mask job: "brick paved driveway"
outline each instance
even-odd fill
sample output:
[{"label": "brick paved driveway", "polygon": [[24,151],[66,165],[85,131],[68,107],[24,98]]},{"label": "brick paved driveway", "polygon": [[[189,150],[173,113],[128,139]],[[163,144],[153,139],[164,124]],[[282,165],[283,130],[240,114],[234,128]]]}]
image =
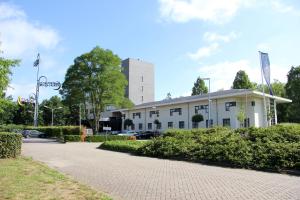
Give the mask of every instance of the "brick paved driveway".
[{"label": "brick paved driveway", "polygon": [[74,143],[60,144],[52,142],[40,142],[45,140],[30,139],[31,143],[24,143],[22,151],[23,155],[31,157],[74,177],[74,178],[95,188],[107,193],[115,199],[126,199],[130,200],[149,199],[193,199],[197,200],[206,199],[223,199],[230,200],[234,199],[239,200],[247,199],[264,200],[275,200],[296,199],[300,200],[300,177],[273,173],[259,172],[250,170],[236,169],[209,166],[181,161],[175,161],[152,158],[131,156],[127,154],[107,151],[96,149],[99,143]]}]

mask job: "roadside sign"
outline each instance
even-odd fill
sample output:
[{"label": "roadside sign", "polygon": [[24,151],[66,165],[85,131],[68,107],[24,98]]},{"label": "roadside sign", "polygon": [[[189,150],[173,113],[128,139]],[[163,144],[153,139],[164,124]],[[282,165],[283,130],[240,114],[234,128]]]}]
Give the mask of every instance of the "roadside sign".
[{"label": "roadside sign", "polygon": [[111,127],[103,127],[103,130],[107,131],[111,131]]}]

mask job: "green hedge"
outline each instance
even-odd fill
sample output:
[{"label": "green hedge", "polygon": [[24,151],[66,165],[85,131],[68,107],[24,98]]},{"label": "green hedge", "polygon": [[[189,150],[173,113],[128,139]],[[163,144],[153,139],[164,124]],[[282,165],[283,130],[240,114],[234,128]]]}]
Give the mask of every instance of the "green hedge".
[{"label": "green hedge", "polygon": [[267,128],[247,128],[234,130],[229,128],[217,127],[209,129],[194,129],[190,130],[172,129],[165,131],[162,136],[145,143],[139,143],[139,141],[128,141],[106,142],[101,145],[101,148],[117,151],[121,151],[130,152],[135,154],[163,158],[182,159],[197,162],[211,163],[221,165],[246,168],[275,170],[279,171],[285,169],[296,169],[300,170],[300,125],[278,125]]},{"label": "green hedge", "polygon": [[21,134],[15,133],[0,132],[0,158],[13,158],[17,157],[21,154],[22,136]]},{"label": "green hedge", "polygon": [[90,136],[87,136],[85,140],[85,141],[90,142],[105,142],[107,138],[107,141],[122,140],[127,140],[130,138],[127,136],[111,135],[107,135],[107,137],[104,135],[94,135]]},{"label": "green hedge", "polygon": [[140,141],[123,140],[118,140],[116,141],[107,141],[100,145],[99,148],[104,149],[115,151],[125,152],[130,153],[135,153],[139,150],[138,149],[142,147],[146,142]]},{"label": "green hedge", "polygon": [[13,132],[20,131],[25,129],[30,130],[36,130],[45,133],[45,137],[49,138],[58,137],[60,136],[60,132],[62,132],[64,136],[65,135],[80,135],[80,130],[79,126],[41,126],[37,127],[20,125],[8,124],[10,125],[0,125],[0,131],[3,132]]},{"label": "green hedge", "polygon": [[80,142],[81,140],[81,136],[79,135],[65,135],[64,138],[64,142]]}]

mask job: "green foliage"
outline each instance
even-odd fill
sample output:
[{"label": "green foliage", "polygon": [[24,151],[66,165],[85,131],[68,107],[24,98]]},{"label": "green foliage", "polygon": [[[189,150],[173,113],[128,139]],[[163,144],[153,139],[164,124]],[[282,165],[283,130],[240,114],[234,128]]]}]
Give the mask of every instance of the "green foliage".
[{"label": "green foliage", "polygon": [[37,127],[20,125],[8,124],[10,125],[0,125],[0,131],[7,132],[11,132],[25,130],[36,130],[45,133],[45,137],[49,138],[60,137],[61,130],[63,134],[64,135],[80,135],[80,130],[79,126],[41,126]]},{"label": "green foliage", "polygon": [[[9,76],[12,74],[11,69],[12,67],[16,66],[21,62],[18,60],[14,60],[6,59],[2,57],[0,57],[0,97],[2,96],[3,92],[7,87],[9,83]],[[0,108],[1,110],[1,106]]]},{"label": "green foliage", "polygon": [[239,71],[238,71],[235,77],[232,88],[235,89],[253,89],[253,85],[250,81],[248,76],[245,71],[241,70]]},{"label": "green foliage", "polygon": [[127,140],[130,138],[127,136],[111,135],[93,135],[91,136],[87,136],[86,139],[87,142],[102,142],[107,141],[122,140]]},{"label": "green foliage", "polygon": [[192,122],[197,123],[204,121],[203,120],[203,115],[200,114],[196,114],[192,116]]},{"label": "green foliage", "polygon": [[131,127],[133,125],[133,121],[130,119],[125,119],[124,122],[124,129],[127,129],[127,127]]},{"label": "green foliage", "polygon": [[61,94],[63,95],[64,102],[70,107],[75,104],[83,103],[86,111],[87,105],[88,104],[93,108],[92,110],[94,117],[94,130],[98,131],[99,127],[99,121],[100,113],[109,105],[113,105],[117,107],[121,106],[124,101],[124,95],[127,82],[125,77],[121,70],[120,63],[121,65],[121,59],[111,51],[96,46],[93,50],[74,59],[74,64],[70,66],[66,73],[65,80],[62,86]]},{"label": "green foliage", "polygon": [[300,66],[296,67],[292,67],[287,76],[288,76],[288,80],[285,89],[286,87],[286,94],[288,98],[292,100],[292,102],[288,107],[288,118],[290,122],[295,122],[299,123],[300,121]]},{"label": "green foliage", "polygon": [[239,109],[238,113],[237,114],[237,120],[240,122],[240,126],[243,127],[244,119],[245,121],[246,117],[245,108],[243,104],[242,104]]},{"label": "green foliage", "polygon": [[79,135],[64,135],[64,141],[67,142],[80,142],[81,140],[81,136]]},{"label": "green foliage", "polygon": [[162,137],[156,138],[147,143],[135,152],[147,156],[167,158],[183,159],[198,162],[207,162],[222,165],[227,165],[235,167],[240,167],[258,169],[272,169],[276,170],[287,169],[295,169],[299,168],[300,158],[300,125],[279,125],[268,128],[245,128],[234,130],[217,127],[210,129],[203,129],[183,130],[171,129],[166,131]]},{"label": "green foliage", "polygon": [[16,111],[17,113],[18,105],[14,102],[13,102],[11,98],[0,98],[0,124],[8,124],[13,123],[14,118]]},{"label": "green foliage", "polygon": [[13,158],[17,157],[21,154],[22,136],[21,134],[15,133],[4,132],[0,132],[0,158]]},{"label": "green foliage", "polygon": [[105,142],[99,146],[99,148],[104,149],[115,151],[131,153],[135,153],[137,152],[139,148],[143,147],[146,142],[139,141],[135,141],[127,140],[125,141],[117,140],[115,141],[109,141]]},{"label": "green foliage", "polygon": [[192,89],[192,94],[190,95],[198,95],[206,93],[208,93],[208,89],[206,85],[205,84],[204,80],[199,77],[198,77]]}]

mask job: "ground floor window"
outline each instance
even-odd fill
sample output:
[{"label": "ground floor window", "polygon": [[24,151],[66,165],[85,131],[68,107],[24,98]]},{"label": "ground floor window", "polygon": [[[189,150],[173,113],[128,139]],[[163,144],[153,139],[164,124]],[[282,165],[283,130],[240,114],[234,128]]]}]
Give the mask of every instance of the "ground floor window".
[{"label": "ground floor window", "polygon": [[179,127],[180,129],[184,129],[184,121],[179,121]]},{"label": "ground floor window", "polygon": [[131,129],[134,130],[135,130],[135,124],[132,124]]},{"label": "ground floor window", "polygon": [[155,126],[157,126],[157,129],[161,129],[161,123],[159,123]]},{"label": "ground floor window", "polygon": [[168,128],[173,128],[173,122],[168,122]]},{"label": "ground floor window", "polygon": [[223,126],[226,127],[230,127],[231,126],[230,122],[230,118],[227,118],[223,119]]},{"label": "ground floor window", "polygon": [[210,126],[207,119],[206,121],[206,128],[212,127],[213,125],[213,120],[211,118],[210,122]]},{"label": "ground floor window", "polygon": [[198,128],[198,124],[200,123],[196,122],[193,122],[192,126],[194,127],[192,128]]},{"label": "ground floor window", "polygon": [[152,123],[148,123],[148,130],[152,130]]},{"label": "ground floor window", "polygon": [[250,127],[250,120],[251,119],[248,118],[244,119],[244,127]]},{"label": "ground floor window", "polygon": [[143,124],[141,123],[139,123],[139,130],[142,130],[143,128]]}]

